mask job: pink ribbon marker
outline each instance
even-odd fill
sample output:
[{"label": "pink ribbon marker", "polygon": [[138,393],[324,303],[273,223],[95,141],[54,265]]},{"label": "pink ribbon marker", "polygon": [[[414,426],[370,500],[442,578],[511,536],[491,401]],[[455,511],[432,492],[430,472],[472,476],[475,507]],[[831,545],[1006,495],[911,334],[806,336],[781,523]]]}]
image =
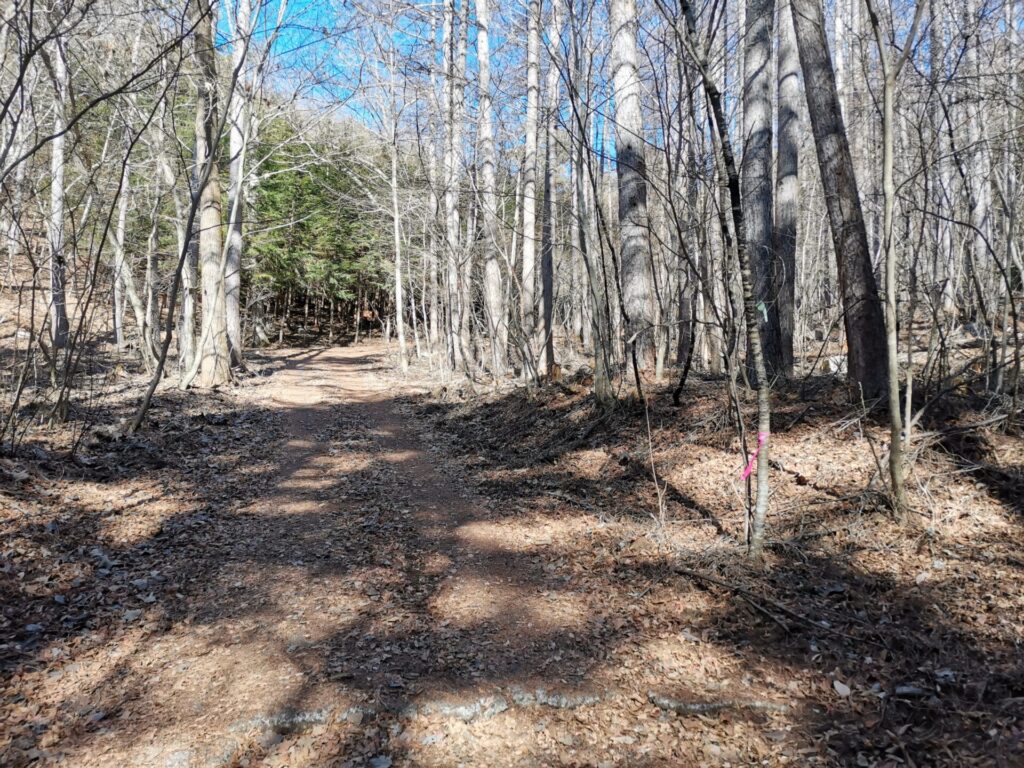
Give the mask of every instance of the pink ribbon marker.
[{"label": "pink ribbon marker", "polygon": [[759,430],[757,438],[757,446],[752,454],[748,463],[742,473],[742,479],[745,480],[749,477],[752,472],[759,453],[761,448],[767,441],[769,436],[769,432],[760,432]]}]

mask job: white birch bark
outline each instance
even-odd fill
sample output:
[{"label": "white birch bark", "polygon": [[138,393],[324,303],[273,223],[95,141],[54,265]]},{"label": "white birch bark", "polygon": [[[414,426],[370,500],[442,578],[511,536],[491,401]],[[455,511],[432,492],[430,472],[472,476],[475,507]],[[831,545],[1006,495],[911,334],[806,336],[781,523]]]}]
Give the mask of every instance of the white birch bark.
[{"label": "white birch bark", "polygon": [[544,94],[545,106],[544,127],[545,131],[544,190],[542,225],[541,274],[542,296],[542,324],[539,344],[541,351],[540,369],[550,378],[554,375],[555,362],[553,313],[554,309],[554,202],[555,190],[552,179],[552,156],[556,125],[558,119],[559,91],[559,70],[558,55],[560,48],[562,17],[561,0],[552,0],[548,37],[549,62]]},{"label": "white birch bark", "polygon": [[491,355],[492,376],[496,378],[504,374],[507,343],[507,320],[503,299],[502,276],[499,261],[499,232],[496,171],[497,160],[494,136],[494,110],[490,88],[490,20],[488,0],[476,0],[479,117],[478,134],[481,174],[480,202],[482,209],[484,232],[484,279],[483,292]]},{"label": "white birch bark", "polygon": [[243,361],[243,347],[240,305],[242,257],[243,251],[243,224],[245,213],[244,182],[249,133],[250,104],[252,83],[243,74],[252,31],[252,11],[249,0],[237,0],[231,60],[234,71],[238,73],[238,83],[230,95],[228,106],[229,148],[228,221],[224,279],[227,338],[231,365],[241,365]]},{"label": "white birch bark", "polygon": [[50,173],[50,205],[48,227],[48,235],[50,254],[50,337],[55,350],[67,347],[69,331],[66,298],[66,261],[65,182],[65,141],[69,76],[65,57],[66,53],[61,38],[57,37],[54,41],[51,58],[55,91],[53,129],[54,137],[50,145],[51,152]]},{"label": "white birch bark", "polygon": [[535,366],[533,343],[537,322],[535,293],[537,246],[537,182],[540,76],[539,72],[541,8],[540,0],[528,0],[527,11],[527,98],[525,122],[525,149],[523,173],[523,193],[522,211],[523,223],[520,297],[521,341],[525,375]]}]

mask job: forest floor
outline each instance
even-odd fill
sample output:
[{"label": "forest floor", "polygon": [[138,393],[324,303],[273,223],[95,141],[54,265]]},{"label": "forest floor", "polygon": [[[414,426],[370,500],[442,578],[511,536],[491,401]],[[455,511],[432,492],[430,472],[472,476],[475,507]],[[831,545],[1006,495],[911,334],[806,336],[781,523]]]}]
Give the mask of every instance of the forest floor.
[{"label": "forest floor", "polygon": [[826,382],[776,393],[771,541],[765,566],[754,567],[743,557],[743,464],[722,381],[694,381],[677,409],[663,388],[653,388],[649,413],[627,402],[611,415],[596,415],[584,382],[478,394],[416,376],[400,386],[383,344],[275,351],[253,358],[252,375],[219,393],[161,391],[142,433],[122,434],[139,383],[127,375],[89,406],[90,429],[32,433],[0,465],[0,765],[188,767],[193,766],[525,766],[1024,765],[1024,549],[1021,544],[1024,443],[970,408],[947,412],[923,435],[911,482],[915,512],[909,524],[894,522],[871,485],[885,430]]}]

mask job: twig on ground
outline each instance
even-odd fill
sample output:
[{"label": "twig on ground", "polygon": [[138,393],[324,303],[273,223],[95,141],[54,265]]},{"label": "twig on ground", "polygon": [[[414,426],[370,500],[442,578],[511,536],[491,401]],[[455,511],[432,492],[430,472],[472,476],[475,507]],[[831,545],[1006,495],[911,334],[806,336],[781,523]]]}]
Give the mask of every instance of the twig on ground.
[{"label": "twig on ground", "polygon": [[750,600],[759,600],[786,615],[817,630],[859,643],[866,642],[879,647],[885,647],[881,642],[868,638],[859,638],[840,631],[809,618],[768,597],[756,594],[745,588],[710,575],[678,565],[670,566],[674,573],[687,576],[730,590]]}]

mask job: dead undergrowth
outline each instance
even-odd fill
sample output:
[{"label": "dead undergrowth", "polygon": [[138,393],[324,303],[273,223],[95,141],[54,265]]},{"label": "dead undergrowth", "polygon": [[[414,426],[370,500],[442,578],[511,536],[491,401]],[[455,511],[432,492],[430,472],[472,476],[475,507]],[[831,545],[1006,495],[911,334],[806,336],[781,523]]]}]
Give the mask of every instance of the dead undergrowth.
[{"label": "dead undergrowth", "polygon": [[[631,587],[625,603],[606,602],[607,614],[632,623],[671,659],[659,682],[683,702],[706,701],[718,683],[697,649],[727,656],[739,674],[740,690],[801,713],[788,726],[805,734],[833,764],[1008,765],[1024,760],[1021,734],[1024,697],[1021,513],[1024,443],[1005,431],[1006,421],[982,410],[988,401],[949,397],[923,424],[910,481],[915,515],[900,525],[887,512],[877,458],[886,443],[884,417],[866,415],[828,378],[775,392],[769,556],[765,568],[753,567],[744,558],[745,489],[740,477],[743,456],[723,382],[694,379],[677,409],[666,386],[649,392],[655,464],[667,498],[666,520],[660,523],[642,410],[629,402],[610,414],[597,413],[585,387],[569,383],[469,399],[417,398],[413,408],[453,441],[483,492],[513,506],[519,514],[563,521],[565,545],[574,549],[565,566],[585,574],[605,573]],[[773,692],[763,684],[767,678],[786,682]],[[752,396],[744,416],[753,419]]]}]

